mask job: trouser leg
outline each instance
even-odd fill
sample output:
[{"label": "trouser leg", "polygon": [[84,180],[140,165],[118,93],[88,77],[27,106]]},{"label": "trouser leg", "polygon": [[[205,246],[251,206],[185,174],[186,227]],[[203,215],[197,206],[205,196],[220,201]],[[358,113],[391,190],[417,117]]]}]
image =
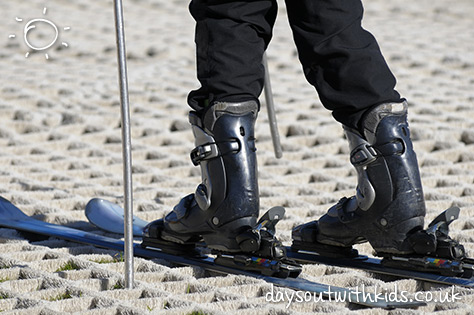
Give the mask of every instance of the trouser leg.
[{"label": "trouser leg", "polygon": [[360,0],[287,0],[286,4],[290,23],[298,50],[299,58],[303,66],[304,73],[308,81],[315,87],[324,106],[331,111],[336,120],[349,127],[359,129],[362,116],[369,109],[380,104],[390,102],[401,102],[400,95],[394,89],[396,81],[385,61],[374,37],[361,26],[363,8]]},{"label": "trouser leg", "polygon": [[202,87],[190,93],[188,99],[189,105],[198,112],[204,107],[215,102],[240,102],[252,100],[256,101],[262,90],[264,81],[264,70],[262,64],[262,56],[272,36],[272,28],[276,17],[277,9],[276,0],[243,0],[237,1],[193,0],[190,5],[190,11],[196,22],[196,30],[195,39],[197,50],[197,75]]}]

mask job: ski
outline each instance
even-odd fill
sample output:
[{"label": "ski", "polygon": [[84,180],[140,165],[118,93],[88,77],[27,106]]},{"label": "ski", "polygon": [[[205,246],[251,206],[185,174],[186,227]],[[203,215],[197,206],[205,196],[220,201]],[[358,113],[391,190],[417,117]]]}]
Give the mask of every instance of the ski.
[{"label": "ski", "polygon": [[[287,256],[301,263],[317,263],[347,268],[358,269],[374,273],[441,284],[474,288],[474,277],[467,275],[466,277],[452,276],[417,270],[412,270],[408,268],[404,268],[404,264],[408,259],[404,257],[395,257],[391,264],[387,264],[387,260],[360,255],[352,257],[331,257],[319,254],[313,251],[293,251],[291,247],[287,247]],[[102,199],[92,199],[86,207],[86,215],[90,222],[99,228],[109,232],[123,234],[123,210],[120,206]],[[414,265],[418,264],[420,268],[428,268],[430,264],[439,265],[445,265],[446,273],[450,271],[454,268],[459,268],[458,263],[447,260],[425,257],[423,258],[415,258]],[[141,238],[141,232],[148,222],[134,217],[134,235]],[[472,264],[467,263],[462,266],[468,270],[473,270]]]},{"label": "ski", "polygon": [[[401,308],[414,308],[426,305],[426,303],[417,301],[392,301],[376,294],[363,293],[346,288],[327,285],[300,278],[280,278],[263,275],[259,273],[217,264],[211,256],[197,257],[191,257],[167,254],[155,249],[144,248],[139,244],[135,243],[133,247],[134,255],[145,258],[154,259],[162,259],[179,265],[200,267],[206,270],[226,275],[227,274],[241,275],[263,280],[276,286],[307,292],[323,297],[332,301],[342,301],[365,306],[388,309]],[[0,196],[0,226],[26,232],[53,237],[70,241],[92,245],[98,247],[122,251],[124,250],[124,242],[121,240],[63,226],[37,220],[27,215],[7,200]]]},{"label": "ski", "polygon": [[[336,258],[320,255],[316,253],[303,251],[295,252],[290,249],[287,253],[288,257],[293,259],[301,263],[316,263],[349,268],[358,269],[379,274],[430,282],[440,284],[461,286],[463,287],[474,288],[474,277],[466,278],[451,276],[446,276],[438,274],[407,269],[392,267],[384,265],[383,259],[374,258],[362,255],[359,255],[353,258],[346,258],[342,257]],[[419,262],[425,264],[431,263],[428,259]]]}]

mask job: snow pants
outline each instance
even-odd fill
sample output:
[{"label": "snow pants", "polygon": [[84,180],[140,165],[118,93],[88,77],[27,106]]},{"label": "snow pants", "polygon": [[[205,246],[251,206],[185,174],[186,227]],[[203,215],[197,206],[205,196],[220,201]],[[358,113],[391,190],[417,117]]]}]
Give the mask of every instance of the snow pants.
[{"label": "snow pants", "polygon": [[[363,6],[361,0],[286,0],[287,14],[303,71],[308,82],[316,88],[319,97],[324,107],[331,111],[335,119],[348,127],[357,128],[364,113],[376,105],[387,102],[401,102],[401,97],[395,89],[396,81],[387,64],[373,35],[362,28]],[[193,109],[200,111],[208,105],[218,101],[235,102],[257,100],[262,91],[264,82],[264,69],[262,65],[262,57],[271,39],[273,27],[277,13],[277,0],[192,0],[189,10],[196,21],[197,75],[202,87],[189,93],[188,102]]]}]

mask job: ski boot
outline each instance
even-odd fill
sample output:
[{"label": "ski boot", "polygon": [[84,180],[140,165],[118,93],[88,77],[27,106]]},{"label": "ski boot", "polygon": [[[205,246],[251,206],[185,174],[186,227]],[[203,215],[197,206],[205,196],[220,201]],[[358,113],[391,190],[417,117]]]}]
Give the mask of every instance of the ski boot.
[{"label": "ski boot", "polygon": [[423,229],[425,210],[424,200],[416,156],[412,146],[407,120],[407,103],[382,104],[369,111],[362,122],[362,132],[344,127],[351,151],[350,160],[357,171],[358,183],[355,196],[343,198],[318,220],[298,226],[292,231],[293,241],[292,249],[314,251],[324,254],[347,256],[355,256],[358,252],[352,249],[352,245],[368,241],[378,255],[395,254],[406,255],[414,252],[413,246],[408,237]]},{"label": "ski boot", "polygon": [[[191,159],[194,165],[201,167],[202,182],[193,194],[184,197],[164,219],[154,221],[145,228],[143,238],[143,246],[154,247],[177,254],[188,255],[193,252],[196,244],[202,242],[217,255],[216,263],[228,264],[232,261],[243,269],[259,271],[264,274],[284,276],[293,275],[302,268],[286,259],[286,253],[283,246],[277,241],[272,230],[274,225],[257,222],[259,211],[259,202],[256,153],[254,133],[254,126],[258,111],[258,104],[254,101],[239,103],[218,102],[209,108],[201,118],[195,111],[190,113],[189,118],[195,139],[196,148],[191,152]],[[251,260],[256,257],[260,258],[257,263]],[[268,261],[274,265],[264,264]]]}]

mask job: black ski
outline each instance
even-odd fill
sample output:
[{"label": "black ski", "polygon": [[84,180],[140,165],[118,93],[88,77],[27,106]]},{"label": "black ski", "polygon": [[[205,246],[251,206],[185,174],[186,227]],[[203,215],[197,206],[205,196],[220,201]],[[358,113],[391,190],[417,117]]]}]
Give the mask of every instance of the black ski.
[{"label": "black ski", "polygon": [[[307,251],[294,251],[289,247],[287,247],[287,256],[301,263],[319,263],[328,265],[358,269],[370,272],[404,278],[414,279],[424,281],[448,285],[453,285],[474,288],[474,277],[470,276],[466,277],[450,276],[429,272],[417,270],[411,270],[407,268],[403,268],[403,261],[408,259],[400,256],[399,261],[394,261],[402,267],[387,266],[383,259],[373,258],[362,255],[357,255],[351,258],[341,257],[330,257]],[[91,223],[106,231],[123,234],[123,209],[117,205],[101,199],[92,199],[86,208],[86,215]],[[440,264],[444,263],[447,270],[457,266],[451,266],[449,261],[441,259],[431,258],[420,258],[419,264],[420,269],[431,264]],[[146,226],[147,222],[134,217],[134,232],[137,237],[140,237],[140,232]],[[463,266],[469,270],[473,269],[472,265],[467,263]]]},{"label": "black ski", "polygon": [[[134,244],[134,255],[146,258],[155,258],[162,259],[177,264],[201,267],[209,271],[225,274],[229,274],[242,275],[264,280],[277,286],[308,292],[322,296],[333,301],[342,301],[370,307],[375,307],[388,309],[399,308],[412,308],[426,305],[425,303],[416,301],[390,301],[374,294],[363,293],[340,287],[331,286],[299,278],[282,278],[267,276],[258,273],[216,264],[213,258],[209,256],[197,258],[167,254],[160,251],[141,247],[141,244]],[[40,221],[28,216],[6,199],[0,197],[0,226],[26,232],[54,237],[80,243],[88,244],[99,247],[123,251],[124,247],[123,241],[67,227]]]},{"label": "black ski", "polygon": [[[342,257],[336,258],[319,255],[313,252],[303,252],[305,251],[296,252],[288,248],[287,254],[289,258],[291,258],[301,263],[319,263],[328,265],[358,269],[370,272],[404,278],[412,279],[448,285],[454,285],[472,288],[474,288],[474,277],[466,278],[451,276],[446,276],[434,273],[412,270],[387,266],[383,264],[383,259],[373,258],[363,255],[359,255],[353,258],[346,258]],[[424,262],[428,264],[429,260]],[[407,259],[401,257],[399,259]]]}]

